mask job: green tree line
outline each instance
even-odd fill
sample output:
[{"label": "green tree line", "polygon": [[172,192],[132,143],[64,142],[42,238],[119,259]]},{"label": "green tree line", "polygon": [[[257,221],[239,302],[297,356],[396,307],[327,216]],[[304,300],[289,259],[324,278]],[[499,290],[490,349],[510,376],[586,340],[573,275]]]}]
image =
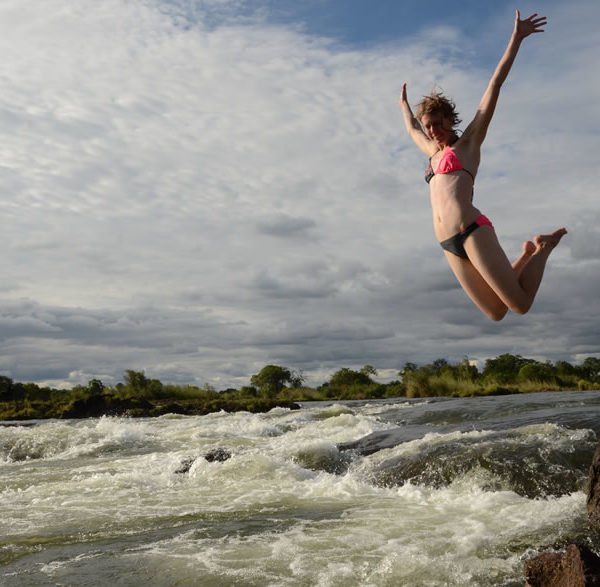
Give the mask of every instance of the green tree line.
[{"label": "green tree line", "polygon": [[328,400],[373,399],[400,397],[414,398],[438,396],[457,397],[545,391],[600,389],[600,358],[589,357],[577,366],[564,361],[541,362],[518,355],[505,354],[487,360],[481,371],[465,357],[455,365],[442,358],[421,366],[408,362],[397,372],[398,378],[388,383],[376,383],[377,370],[369,364],[358,370],[343,368],[333,373],[329,380],[317,387],[306,387],[304,374],[284,366],[268,365],[250,377],[250,386],[219,391],[208,385],[203,386],[166,384],[157,379],[148,378],[143,371],[126,370],[123,382],[108,387],[99,379],[91,379],[87,385],[78,385],[67,391],[38,386],[34,383],[19,383],[6,376],[0,376],[0,420],[45,418],[84,417],[91,415],[112,414],[136,416],[160,415],[166,413],[201,414],[222,410],[266,411],[277,405],[292,406],[291,402]]}]

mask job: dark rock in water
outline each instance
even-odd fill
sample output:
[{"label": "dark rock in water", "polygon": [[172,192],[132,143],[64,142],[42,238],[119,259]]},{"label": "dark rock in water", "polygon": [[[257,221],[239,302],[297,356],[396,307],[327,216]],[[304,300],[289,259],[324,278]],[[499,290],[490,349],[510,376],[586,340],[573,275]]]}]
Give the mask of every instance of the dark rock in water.
[{"label": "dark rock in water", "polygon": [[188,410],[177,402],[171,402],[163,406],[159,406],[155,407],[152,411],[152,416],[159,416],[169,414],[186,415],[188,414]]},{"label": "dark rock in water", "polygon": [[203,456],[209,462],[223,462],[227,460],[232,456],[230,452],[226,449],[222,448],[217,448],[210,451]]},{"label": "dark rock in water", "polygon": [[181,461],[180,466],[175,472],[177,474],[184,474],[188,472],[193,464],[196,460],[196,457],[186,457]]},{"label": "dark rock in water", "polygon": [[[338,443],[338,450],[343,451],[353,451],[363,456],[367,456],[381,450],[394,447],[406,442],[414,440],[423,436],[424,432],[418,433],[405,427],[389,430],[377,431],[370,434],[357,440],[353,441]],[[443,431],[441,428],[436,431]]]},{"label": "dark rock in water", "polygon": [[352,457],[349,452],[341,453],[335,447],[329,450],[318,447],[310,448],[299,450],[294,457],[295,462],[304,468],[314,471],[324,471],[328,473],[339,475],[346,473],[352,461]]},{"label": "dark rock in water", "polygon": [[484,439],[463,437],[440,444],[422,444],[417,453],[392,457],[381,463],[371,472],[372,482],[379,486],[390,487],[399,486],[408,483],[436,488],[447,486],[474,471],[481,471],[480,482],[484,489],[491,491],[511,490],[518,494],[532,499],[569,494],[581,489],[587,465],[579,470],[565,459],[563,453],[534,443],[527,446],[504,439],[505,434],[487,435]]},{"label": "dark rock in water", "polygon": [[527,587],[585,587],[600,586],[600,557],[586,547],[570,544],[565,553],[546,553],[525,562],[524,570]]},{"label": "dark rock in water", "polygon": [[[223,462],[232,457],[231,452],[224,448],[219,447],[211,450],[204,455],[204,458],[209,462]],[[181,462],[179,468],[174,472],[177,474],[183,474],[188,473],[194,463],[197,459],[197,457],[185,457]]]},{"label": "dark rock in water", "polygon": [[589,515],[590,523],[595,530],[600,533],[600,443],[599,443],[593,458],[589,473],[589,478],[587,502],[587,510]]}]

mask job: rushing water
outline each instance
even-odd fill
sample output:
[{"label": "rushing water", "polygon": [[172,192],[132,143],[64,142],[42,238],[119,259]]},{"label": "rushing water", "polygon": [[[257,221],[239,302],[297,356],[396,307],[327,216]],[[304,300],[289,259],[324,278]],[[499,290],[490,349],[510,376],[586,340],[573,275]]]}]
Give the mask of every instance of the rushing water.
[{"label": "rushing water", "polygon": [[[598,552],[598,540],[589,536],[585,504],[587,474],[600,433],[600,392],[567,392],[480,398],[305,404],[300,411],[277,409],[263,415],[218,413],[200,417],[169,416],[153,419],[109,418],[38,422],[0,428],[0,584],[4,586],[83,585],[348,586],[523,585],[523,559],[582,540]],[[209,462],[202,456],[220,446],[232,454],[225,462]]]}]

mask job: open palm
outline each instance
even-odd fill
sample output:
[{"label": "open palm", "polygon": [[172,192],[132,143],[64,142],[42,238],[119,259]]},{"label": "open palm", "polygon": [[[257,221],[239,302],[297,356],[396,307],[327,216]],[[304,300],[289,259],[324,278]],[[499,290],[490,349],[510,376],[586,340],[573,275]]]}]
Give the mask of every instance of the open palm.
[{"label": "open palm", "polygon": [[533,33],[543,32],[542,27],[547,24],[547,17],[538,17],[537,12],[525,19],[521,20],[519,10],[516,11],[515,28],[515,33],[519,39],[523,39]]}]

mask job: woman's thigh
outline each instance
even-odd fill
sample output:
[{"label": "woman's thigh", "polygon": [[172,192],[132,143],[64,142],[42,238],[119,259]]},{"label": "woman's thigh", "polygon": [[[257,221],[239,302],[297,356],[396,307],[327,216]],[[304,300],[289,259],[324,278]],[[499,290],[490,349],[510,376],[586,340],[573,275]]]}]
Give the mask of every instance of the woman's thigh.
[{"label": "woman's thigh", "polygon": [[509,308],[521,305],[527,296],[520,284],[517,276],[510,262],[502,248],[498,240],[494,229],[488,226],[482,226],[473,232],[465,241],[464,246],[466,252],[473,267],[481,277],[502,301]]},{"label": "woman's thigh", "polygon": [[492,320],[501,320],[507,312],[507,307],[504,303],[478,272],[468,259],[464,259],[445,251],[445,255],[452,270],[463,289],[479,309]]}]

